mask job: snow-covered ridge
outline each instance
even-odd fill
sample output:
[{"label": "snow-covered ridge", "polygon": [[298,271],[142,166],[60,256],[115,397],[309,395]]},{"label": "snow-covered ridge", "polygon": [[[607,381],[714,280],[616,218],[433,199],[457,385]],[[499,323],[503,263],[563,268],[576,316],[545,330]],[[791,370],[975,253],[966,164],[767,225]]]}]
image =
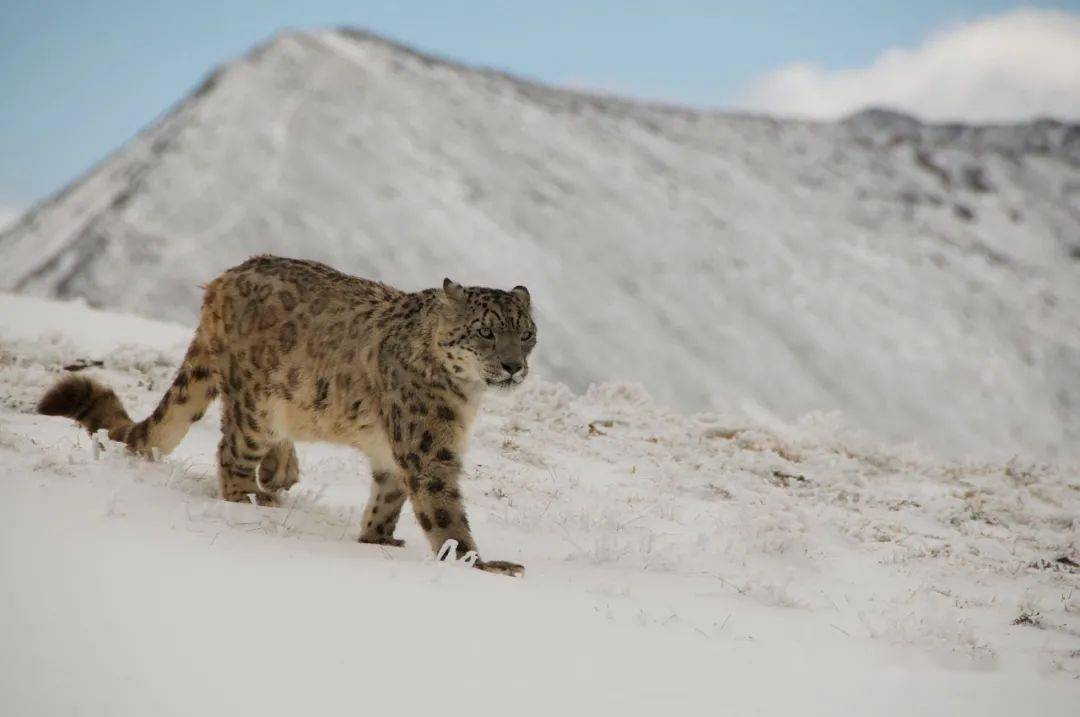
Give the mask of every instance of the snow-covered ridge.
[{"label": "snow-covered ridge", "polygon": [[[220,413],[212,409],[171,456],[155,463],[129,456],[117,445],[98,455],[73,421],[34,415],[33,404],[67,364],[101,361],[93,370],[117,390],[134,416],[150,411],[173,375],[188,340],[184,327],[35,298],[0,294],[0,572],[0,635],[0,704],[11,714],[59,714],[81,709],[115,715],[200,713],[333,714],[397,704],[421,668],[431,673],[409,705],[467,704],[471,715],[501,714],[524,693],[533,696],[513,709],[522,714],[550,715],[568,703],[600,714],[713,713],[718,704],[740,714],[1073,714],[1080,684],[1080,484],[1077,469],[1026,463],[943,463],[915,450],[890,448],[816,414],[786,426],[659,408],[641,387],[611,382],[581,393],[533,377],[515,393],[490,395],[478,419],[462,485],[475,533],[484,554],[527,564],[523,581],[431,564],[422,533],[408,510],[397,533],[409,542],[400,550],[355,543],[370,471],[357,452],[320,445],[300,445],[301,480],[278,509],[218,501],[213,463]],[[267,655],[289,665],[270,686]]]},{"label": "snow-covered ridge", "polygon": [[995,152],[1019,157],[1026,154],[1051,155],[1080,165],[1080,125],[1063,122],[1049,118],[1008,125],[970,125],[954,123],[944,124],[925,123],[910,115],[881,108],[871,108],[848,117],[843,122],[857,139],[881,145],[893,145],[904,141],[928,145],[959,146],[975,152]]},{"label": "snow-covered ridge", "polygon": [[664,405],[787,420],[814,410],[839,411],[871,434],[958,455],[1066,458],[1080,454],[1080,173],[1077,162],[1078,127],[1045,121],[1007,127],[934,126],[888,112],[868,111],[836,125],[694,111],[559,89],[426,56],[365,33],[325,31],[283,35],[215,73],[196,93],[66,191],[36,208],[0,238],[0,286],[39,296],[83,297],[92,303],[186,323],[195,320],[200,285],[228,266],[261,251],[308,257],[411,289],[437,285],[444,275],[469,283],[530,286],[540,318],[539,369],[579,390],[598,380],[638,381]]}]

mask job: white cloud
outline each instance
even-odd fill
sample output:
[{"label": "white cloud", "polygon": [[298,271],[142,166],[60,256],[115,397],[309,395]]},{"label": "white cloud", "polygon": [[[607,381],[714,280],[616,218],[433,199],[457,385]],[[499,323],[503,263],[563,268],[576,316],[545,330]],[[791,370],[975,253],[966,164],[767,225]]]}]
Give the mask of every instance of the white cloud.
[{"label": "white cloud", "polygon": [[738,104],[751,110],[832,119],[869,106],[882,106],[909,112],[930,120],[1005,121],[1047,116],[1062,119],[1080,119],[1080,14],[1023,9],[946,28],[930,36],[915,49],[889,48],[867,67],[830,71],[808,62],[792,63],[753,82]]}]

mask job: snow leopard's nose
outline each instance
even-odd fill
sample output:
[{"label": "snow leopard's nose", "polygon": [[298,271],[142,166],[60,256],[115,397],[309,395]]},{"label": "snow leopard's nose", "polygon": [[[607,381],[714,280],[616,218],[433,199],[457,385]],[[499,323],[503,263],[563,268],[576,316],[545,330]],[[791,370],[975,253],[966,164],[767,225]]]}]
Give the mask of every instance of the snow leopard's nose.
[{"label": "snow leopard's nose", "polygon": [[516,360],[505,360],[501,362],[502,368],[512,377],[523,369],[523,362]]}]

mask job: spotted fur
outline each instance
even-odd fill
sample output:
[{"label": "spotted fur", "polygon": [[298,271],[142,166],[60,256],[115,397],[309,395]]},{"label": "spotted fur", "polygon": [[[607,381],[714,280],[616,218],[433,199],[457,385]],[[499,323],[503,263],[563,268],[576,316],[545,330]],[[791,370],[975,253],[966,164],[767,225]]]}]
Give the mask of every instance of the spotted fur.
[{"label": "spotted fur", "polygon": [[[133,422],[113,391],[88,378],[72,374],[58,382],[39,402],[40,413],[72,417],[93,433],[101,428],[139,454],[169,453],[217,396],[223,401],[222,436],[218,448],[219,484],[224,500],[275,504],[278,494],[299,480],[295,441],[327,441],[350,445],[369,456],[373,470],[371,495],[363,514],[360,542],[400,546],[393,533],[406,498],[436,553],[447,538],[457,540],[459,554],[475,549],[459,486],[468,430],[484,388],[513,388],[528,374],[528,358],[537,340],[528,290],[519,286],[510,291],[463,286],[446,279],[442,288],[407,293],[381,283],[346,275],[320,263],[260,255],[224,273],[206,286],[199,325],[177,376],[149,418]],[[489,571],[519,574],[522,566],[498,561],[476,562]]]}]

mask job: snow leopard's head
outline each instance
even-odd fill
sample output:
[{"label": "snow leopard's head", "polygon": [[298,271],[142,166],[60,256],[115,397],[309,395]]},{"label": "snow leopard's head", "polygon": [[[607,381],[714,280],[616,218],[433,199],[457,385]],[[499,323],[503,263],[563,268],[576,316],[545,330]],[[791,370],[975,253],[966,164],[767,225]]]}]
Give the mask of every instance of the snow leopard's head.
[{"label": "snow leopard's head", "polygon": [[531,300],[529,292],[524,286],[518,286],[509,291],[479,287],[465,287],[445,278],[440,298],[442,319],[438,337],[438,349],[444,366],[451,374],[464,380],[482,382],[490,387],[509,388],[519,385],[528,373],[528,357],[537,342],[536,326],[531,314]]}]

